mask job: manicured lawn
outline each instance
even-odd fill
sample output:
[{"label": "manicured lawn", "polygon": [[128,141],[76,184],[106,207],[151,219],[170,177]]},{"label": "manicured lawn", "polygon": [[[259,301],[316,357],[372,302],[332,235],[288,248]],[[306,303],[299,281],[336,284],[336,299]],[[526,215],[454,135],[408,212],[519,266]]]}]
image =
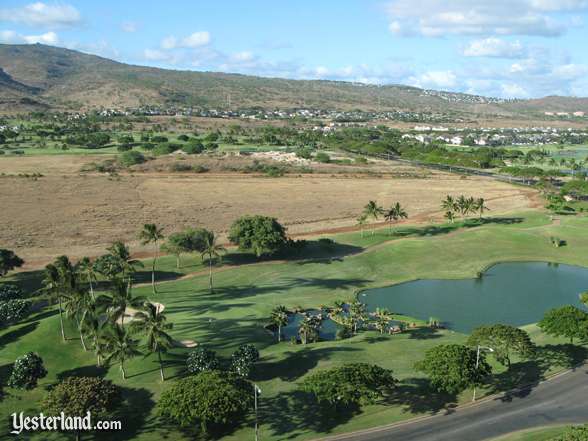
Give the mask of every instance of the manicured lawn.
[{"label": "manicured lawn", "polygon": [[[179,340],[192,339],[226,357],[242,343],[254,343],[263,355],[253,379],[261,388],[260,418],[262,439],[306,439],[388,423],[439,410],[449,403],[465,402],[471,399],[471,390],[456,397],[441,396],[428,388],[427,382],[412,367],[427,349],[439,344],[465,341],[466,336],[449,330],[426,332],[415,330],[391,337],[369,331],[347,340],[324,342],[306,345],[278,344],[264,328],[271,309],[280,304],[292,307],[313,308],[339,299],[350,300],[362,289],[421,278],[450,278],[471,277],[490,264],[500,261],[550,261],[588,266],[588,217],[564,217],[557,225],[542,213],[524,213],[486,221],[485,225],[458,229],[450,225],[421,228],[399,226],[391,237],[387,228],[379,229],[374,236],[367,232],[362,239],[359,232],[331,236],[337,244],[323,246],[313,243],[302,259],[230,267],[249,260],[241,255],[228,256],[225,260],[226,269],[214,273],[215,291],[209,294],[207,275],[167,281],[158,285],[158,294],[152,295],[149,285],[137,287],[135,291],[165,305],[168,320],[174,323],[173,336]],[[73,329],[68,330],[69,341],[62,343],[59,338],[59,321],[56,315],[42,316],[0,332],[0,373],[4,377],[15,358],[30,350],[38,352],[45,360],[49,375],[36,390],[28,392],[5,391],[6,395],[0,403],[0,415],[8,415],[14,411],[33,411],[45,388],[66,373],[96,373],[91,353],[84,353]],[[396,393],[386,405],[369,406],[359,411],[326,415],[297,391],[296,384],[309,372],[343,363],[359,361],[373,363],[392,369],[401,382]],[[193,438],[155,420],[154,402],[168,384],[160,382],[155,357],[133,359],[128,366],[129,379],[123,382],[117,365],[103,374],[125,388],[130,401],[122,418],[126,432],[107,436],[103,439],[176,440]],[[510,373],[494,363],[496,375],[484,391],[494,392],[511,387],[519,382],[535,382],[546,374],[585,358],[585,349],[568,347],[563,341],[549,338],[532,325],[527,328],[537,344],[547,348],[540,350],[540,361],[514,360]],[[166,371],[169,377],[181,376],[185,349],[176,349],[166,356]],[[240,440],[253,437],[252,425],[248,424],[227,435],[225,439]],[[175,278],[175,258],[167,256],[159,261],[158,270]],[[178,273],[188,273],[205,270],[198,258],[190,257]],[[567,247],[555,248],[549,242],[550,235],[567,241]],[[58,434],[38,434],[34,439],[60,439]]]}]

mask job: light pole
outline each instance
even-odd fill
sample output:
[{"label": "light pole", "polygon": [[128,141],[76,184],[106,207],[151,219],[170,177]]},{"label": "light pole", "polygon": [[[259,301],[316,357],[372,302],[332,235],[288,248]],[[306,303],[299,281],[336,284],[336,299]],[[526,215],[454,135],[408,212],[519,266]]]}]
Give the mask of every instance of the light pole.
[{"label": "light pole", "polygon": [[[489,352],[494,352],[494,349],[493,349],[489,347],[485,347],[478,345],[477,348],[477,352],[475,368],[476,374],[479,366],[480,351],[483,349],[483,350],[487,350]],[[476,398],[476,383],[474,383],[473,395],[472,402],[475,402]]]},{"label": "light pole", "polygon": [[254,386],[254,399],[255,419],[255,441],[258,441],[258,395],[261,394],[261,390],[255,383]]}]

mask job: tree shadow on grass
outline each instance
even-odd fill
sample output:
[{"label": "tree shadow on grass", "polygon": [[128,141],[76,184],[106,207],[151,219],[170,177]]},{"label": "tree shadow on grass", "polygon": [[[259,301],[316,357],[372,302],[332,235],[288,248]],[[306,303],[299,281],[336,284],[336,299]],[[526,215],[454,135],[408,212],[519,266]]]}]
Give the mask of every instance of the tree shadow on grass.
[{"label": "tree shadow on grass", "polygon": [[457,405],[457,396],[453,394],[441,393],[436,390],[431,384],[429,379],[425,378],[415,378],[403,379],[394,389],[386,401],[386,404],[400,406],[406,411],[413,413],[427,413],[432,414],[440,411],[444,409],[446,414],[452,413]]},{"label": "tree shadow on grass", "polygon": [[334,409],[319,405],[313,396],[299,390],[288,392],[283,392],[273,397],[261,400],[259,412],[261,421],[269,426],[272,432],[281,439],[292,439],[305,432],[311,431],[323,434],[328,434],[336,427],[345,423],[362,411],[358,406],[347,406]]},{"label": "tree shadow on grass", "polygon": [[292,382],[298,379],[317,366],[319,361],[323,361],[327,360],[336,353],[357,351],[357,349],[346,347],[331,347],[329,348],[304,348],[300,350],[284,353],[284,357],[277,361],[272,358],[265,359],[257,363],[253,377],[254,381],[267,381],[272,379],[279,378],[284,381]]},{"label": "tree shadow on grass", "polygon": [[439,330],[427,327],[421,327],[419,328],[408,329],[402,332],[409,335],[409,339],[422,340],[436,339],[441,337],[441,334],[437,331]]},{"label": "tree shadow on grass", "polygon": [[107,374],[108,370],[106,367],[102,366],[91,365],[88,365],[66,370],[59,373],[56,375],[58,381],[62,381],[70,377],[98,377],[103,378]]},{"label": "tree shadow on grass", "polygon": [[437,225],[430,225],[423,227],[410,227],[399,229],[393,232],[393,236],[397,237],[418,236],[434,236],[451,233],[461,228],[472,228],[490,224],[505,225],[510,225],[524,222],[524,218],[518,217],[486,217],[481,219],[477,218],[466,219],[462,221],[453,224]]},{"label": "tree shadow on grass", "polygon": [[1,349],[10,344],[16,342],[23,337],[28,334],[32,332],[37,328],[39,323],[38,321],[36,321],[20,326],[13,330],[6,332],[0,336],[0,349]]},{"label": "tree shadow on grass", "polygon": [[135,439],[140,433],[149,433],[155,430],[165,438],[164,433],[169,431],[170,434],[175,428],[163,426],[157,418],[152,421],[147,420],[155,404],[152,393],[146,389],[142,388],[122,388],[122,393],[124,400],[123,405],[119,408],[111,419],[122,421],[123,431],[99,432],[95,435],[97,440],[128,440]]}]

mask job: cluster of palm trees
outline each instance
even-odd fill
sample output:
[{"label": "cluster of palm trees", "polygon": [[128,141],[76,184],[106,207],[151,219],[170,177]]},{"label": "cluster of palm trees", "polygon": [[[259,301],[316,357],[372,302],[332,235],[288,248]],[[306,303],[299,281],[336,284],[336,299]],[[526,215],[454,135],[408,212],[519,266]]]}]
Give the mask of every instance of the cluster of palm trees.
[{"label": "cluster of palm trees", "polygon": [[[408,218],[408,215],[406,211],[399,202],[394,203],[389,209],[385,209],[374,200],[370,200],[365,206],[363,211],[357,220],[358,225],[361,227],[361,234],[363,238],[363,227],[370,218],[376,221],[382,216],[385,220],[389,222],[390,229],[390,233],[392,233],[392,224],[402,219]],[[372,236],[375,232],[375,225],[372,231]]]},{"label": "cluster of palm trees", "polygon": [[483,198],[465,197],[463,194],[456,198],[448,194],[445,199],[441,203],[441,207],[445,212],[444,216],[450,223],[454,223],[455,219],[459,215],[464,218],[471,213],[478,213],[480,218],[481,219],[485,211],[489,210],[485,203],[485,199]]},{"label": "cluster of palm trees", "polygon": [[[161,355],[173,346],[173,340],[167,331],[172,328],[172,324],[167,322],[162,305],[153,303],[146,298],[132,295],[132,276],[141,262],[132,259],[128,248],[123,242],[115,242],[108,250],[108,254],[100,257],[93,263],[87,258],[83,258],[76,264],[72,264],[67,256],[60,256],[45,268],[42,291],[51,299],[58,303],[61,337],[65,342],[64,316],[72,321],[77,329],[82,346],[85,351],[92,350],[97,358],[97,365],[118,363],[122,374],[122,378],[126,380],[125,362],[141,353],[138,336],[145,337],[145,349],[150,353],[157,353],[162,381],[165,380]],[[97,293],[94,287],[100,275],[102,288]],[[158,236],[161,240],[161,231],[155,228],[153,237]],[[131,323],[125,323],[125,319],[132,314]]]}]

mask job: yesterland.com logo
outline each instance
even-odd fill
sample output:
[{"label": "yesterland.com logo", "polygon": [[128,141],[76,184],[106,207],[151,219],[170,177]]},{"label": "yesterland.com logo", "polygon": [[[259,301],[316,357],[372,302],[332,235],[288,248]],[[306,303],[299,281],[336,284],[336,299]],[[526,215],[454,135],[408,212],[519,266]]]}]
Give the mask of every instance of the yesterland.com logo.
[{"label": "yesterland.com logo", "polygon": [[25,416],[23,412],[11,414],[12,420],[12,429],[11,434],[19,435],[24,431],[73,431],[110,430],[122,430],[122,425],[120,421],[97,421],[96,424],[92,424],[92,419],[91,412],[88,411],[85,416],[66,416],[62,411],[60,415],[54,416],[49,416],[42,413],[35,416]]}]

